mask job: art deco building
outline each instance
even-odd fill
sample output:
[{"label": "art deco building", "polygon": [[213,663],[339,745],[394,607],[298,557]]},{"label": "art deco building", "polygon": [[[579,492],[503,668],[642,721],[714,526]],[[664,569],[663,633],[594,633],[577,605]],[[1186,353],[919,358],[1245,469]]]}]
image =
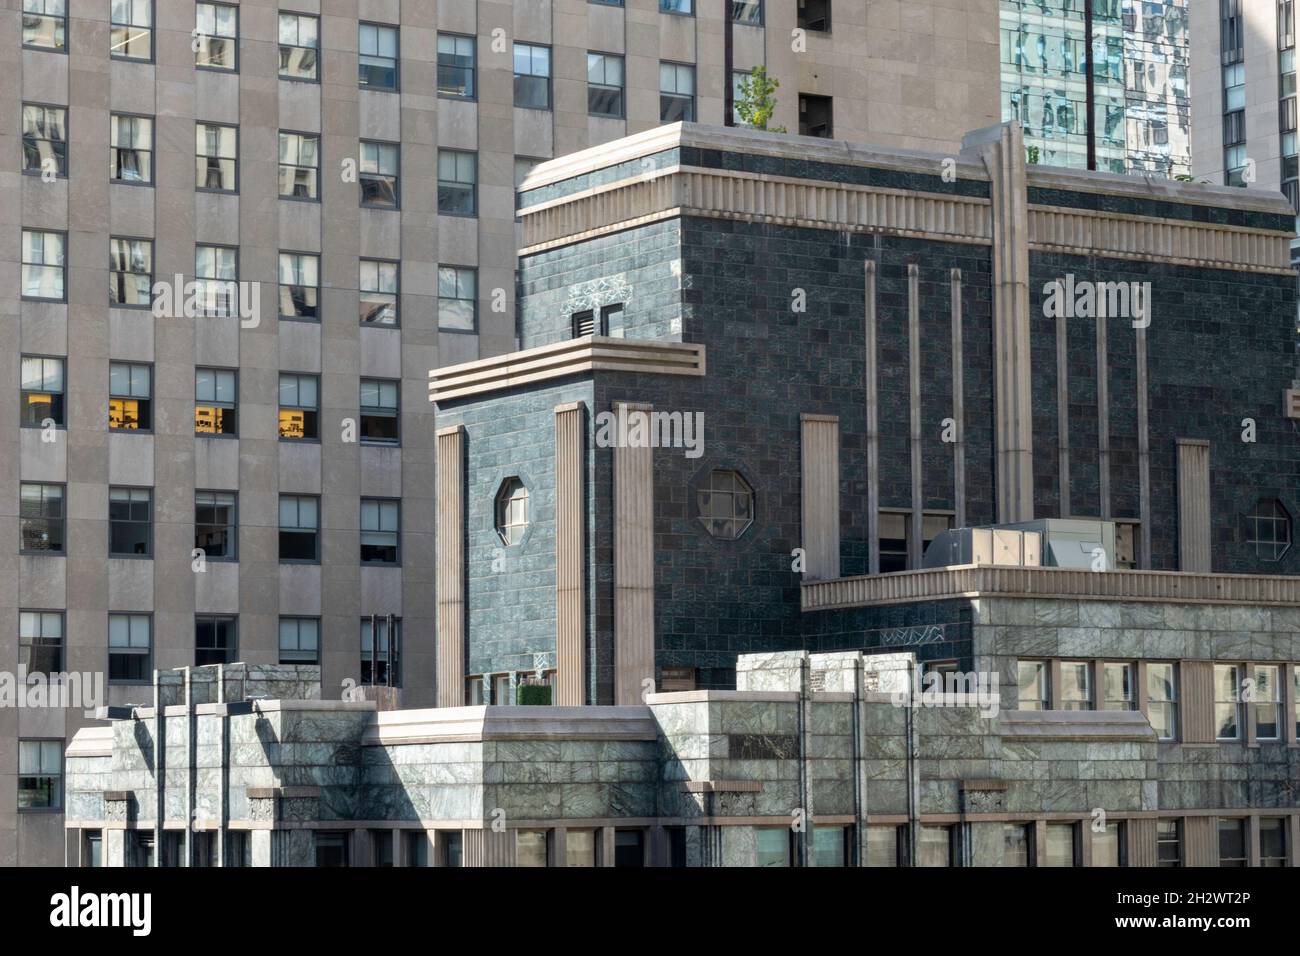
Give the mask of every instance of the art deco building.
[{"label": "art deco building", "polygon": [[115,865],[923,865],[1296,865],[1300,833],[1297,769],[1300,632],[1292,333],[1297,285],[1287,257],[1293,219],[1285,199],[1253,191],[1028,165],[1016,125],[972,133],[959,158],[680,123],[540,165],[520,186],[520,351],[430,372],[436,427],[437,708],[410,708],[404,699],[317,700],[316,670],[233,664],[157,675],[151,706],[108,710],[70,744],[67,860]]}]

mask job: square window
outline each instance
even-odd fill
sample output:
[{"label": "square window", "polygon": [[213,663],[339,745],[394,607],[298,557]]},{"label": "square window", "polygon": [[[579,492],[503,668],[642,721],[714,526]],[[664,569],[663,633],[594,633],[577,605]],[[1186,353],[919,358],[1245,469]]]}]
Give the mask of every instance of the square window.
[{"label": "square window", "polygon": [[666,62],[660,62],[660,119],[661,123],[688,122],[695,122],[695,67],[691,65]]},{"label": "square window", "polygon": [[362,564],[384,564],[395,565],[399,563],[400,527],[400,502],[392,499],[362,498],[360,520],[360,560]]},{"label": "square window", "polygon": [[279,256],[279,318],[308,321],[319,321],[319,257],[314,254],[281,252]]},{"label": "square window", "polygon": [[396,144],[370,141],[362,141],[360,145],[360,161],[358,175],[361,191],[361,204],[368,207],[394,209],[399,206],[399,148]]},{"label": "square window", "polygon": [[64,397],[65,387],[65,360],[59,357],[21,356],[20,423],[23,427],[44,428],[52,426],[61,427],[66,426]]},{"label": "square window", "polygon": [[202,550],[207,560],[237,560],[237,493],[222,491],[195,491],[195,548]]},{"label": "square window", "polygon": [[470,268],[451,266],[440,266],[438,272],[438,324],[440,329],[460,331],[475,331],[477,327],[477,270]]},{"label": "square window", "polygon": [[1046,826],[1046,842],[1045,865],[1056,867],[1072,867],[1078,865],[1079,851],[1078,845],[1079,827],[1074,823],[1049,822]]},{"label": "square window", "polygon": [[66,39],[67,21],[66,0],[22,0],[22,45],[29,48],[51,50],[66,50]]},{"label": "square window", "polygon": [[1242,737],[1241,670],[1238,666],[1215,664],[1214,669],[1214,697],[1216,740],[1234,740]]},{"label": "square window", "polygon": [[362,378],[360,382],[360,439],[363,443],[400,444],[399,398],[398,381]]},{"label": "square window", "polygon": [[237,383],[235,370],[198,367],[195,371],[195,433],[201,435],[233,437],[237,435]]},{"label": "square window", "polygon": [[116,182],[139,184],[149,184],[153,182],[153,119],[149,117],[120,114],[112,114],[110,118],[110,178]]},{"label": "square window", "polygon": [[194,36],[196,41],[195,60],[196,67],[226,71],[237,70],[238,36],[238,7],[222,3],[196,2],[195,7],[196,15]]},{"label": "square window", "polygon": [[318,618],[298,617],[280,617],[279,622],[279,664],[319,664],[319,637],[320,623]]},{"label": "square window", "polygon": [[624,114],[624,57],[611,54],[588,52],[587,57],[588,91],[588,110],[590,115],[614,118],[622,118]]},{"label": "square window", "polygon": [[279,380],[279,438],[289,440],[319,440],[319,380],[317,376],[293,373],[281,373]]},{"label": "square window", "polygon": [[18,787],[17,806],[19,810],[60,810],[63,805],[63,743],[59,740],[28,740],[18,740]]},{"label": "square window", "polygon": [[1004,823],[1003,828],[1004,841],[1003,856],[1003,866],[1014,867],[1028,867],[1034,865],[1035,859],[1033,843],[1034,825],[1030,823]]},{"label": "square window", "polygon": [[149,308],[152,304],[153,268],[153,241],[145,239],[110,237],[109,299],[111,306],[121,308]]},{"label": "square window", "polygon": [[398,28],[362,22],[359,26],[358,45],[359,85],[365,89],[395,93],[398,87],[398,61],[399,39]]},{"label": "square window", "polygon": [[1050,710],[1049,668],[1047,661],[1020,660],[1017,665],[1018,671],[1018,710]]},{"label": "square window", "polygon": [[279,501],[279,559],[281,563],[318,563],[320,558],[319,543],[319,499],[315,496],[281,495]]},{"label": "square window", "polygon": [[1182,820],[1175,818],[1163,818],[1157,820],[1157,865],[1161,867],[1182,867]]},{"label": "square window", "polygon": [[153,0],[113,0],[110,4],[110,55],[115,58],[142,61],[150,61],[153,57]]},{"label": "square window", "polygon": [[474,216],[476,212],[477,154],[460,150],[440,149],[438,153],[438,213],[446,215]]},{"label": "square window", "polygon": [[61,232],[30,230],[24,229],[21,234],[22,242],[21,282],[22,298],[27,299],[65,301],[66,234]]},{"label": "square window", "polygon": [[150,489],[114,487],[109,489],[109,557],[138,557],[147,558],[152,556],[152,493]]},{"label": "square window", "polygon": [[109,671],[108,679],[113,682],[141,683],[151,680],[152,670],[152,617],[148,614],[110,613],[108,617]]},{"label": "square window", "polygon": [[362,324],[397,326],[399,316],[399,266],[398,262],[362,259],[360,263],[359,290],[359,319]]},{"label": "square window", "polygon": [[[360,665],[361,681],[362,685],[400,686],[401,664],[401,618],[375,614],[361,619],[359,627],[360,641]],[[390,620],[392,627],[391,641],[389,629]]]},{"label": "square window", "polygon": [[437,78],[439,95],[462,99],[471,99],[475,98],[476,56],[475,37],[441,33],[437,37]]},{"label": "square window", "polygon": [[20,484],[19,518],[20,530],[20,550],[24,553],[59,555],[65,554],[65,490],[63,484],[34,483],[24,482]]},{"label": "square window", "polygon": [[514,86],[514,103],[516,107],[546,110],[551,109],[551,49],[546,46],[515,42],[513,50]]},{"label": "square window", "polygon": [[293,133],[280,131],[279,136],[279,168],[278,191],[281,198],[308,200],[318,200],[319,152],[319,137],[313,134]]},{"label": "square window", "polygon": [[1176,664],[1167,662],[1153,662],[1147,664],[1148,717],[1160,740],[1176,740],[1178,729],[1178,690]]},{"label": "square window", "polygon": [[24,610],[19,612],[19,664],[26,675],[40,674],[48,677],[63,671],[64,645],[64,613],[57,611],[32,611]]},{"label": "square window", "polygon": [[110,366],[109,411],[109,429],[116,430],[148,432],[152,430],[152,366],[143,364],[112,362]]},{"label": "square window", "polygon": [[22,104],[22,171],[36,175],[66,177],[68,167],[67,110],[62,107],[31,104]]},{"label": "square window", "polygon": [[196,619],[196,666],[234,663],[237,659],[238,650],[237,641],[237,618],[233,616],[199,615]]},{"label": "square window", "polygon": [[1247,820],[1240,818],[1219,818],[1218,823],[1218,850],[1219,866],[1243,868],[1248,865],[1247,843],[1248,839]]},{"label": "square window", "polygon": [[515,865],[519,867],[548,867],[548,860],[550,840],[550,830],[519,829],[514,831],[515,839]]},{"label": "square window", "polygon": [[316,80],[318,76],[319,20],[316,16],[293,13],[279,13],[279,76],[284,79],[299,80]]},{"label": "square window", "polygon": [[196,127],[196,167],[195,183],[196,189],[220,192],[237,192],[238,150],[238,127],[204,122],[197,122]]}]

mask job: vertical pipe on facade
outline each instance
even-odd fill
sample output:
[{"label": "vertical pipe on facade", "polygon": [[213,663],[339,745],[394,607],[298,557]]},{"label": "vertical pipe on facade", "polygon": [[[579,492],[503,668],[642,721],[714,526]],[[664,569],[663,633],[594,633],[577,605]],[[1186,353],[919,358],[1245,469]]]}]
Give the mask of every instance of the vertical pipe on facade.
[{"label": "vertical pipe on facade", "polygon": [[369,682],[371,686],[378,686],[377,673],[377,665],[378,661],[377,646],[377,617],[373,612],[370,616],[371,651],[370,660],[370,678]]},{"label": "vertical pipe on facade", "polygon": [[1093,0],[1084,0],[1086,75],[1086,136],[1087,170],[1096,170],[1095,87],[1093,46],[1094,42]]},{"label": "vertical pipe on facade", "polygon": [[162,865],[165,801],[164,781],[165,773],[165,742],[164,704],[162,698],[160,672],[155,669],[153,681],[155,711],[154,716],[154,736],[155,813],[153,866],[157,867]]},{"label": "vertical pipe on facade", "polygon": [[[219,750],[220,782],[218,794],[218,830],[217,845],[218,865],[222,867],[226,866],[226,840],[228,821],[228,802],[230,735],[230,718],[223,707],[219,707],[220,719]],[[217,704],[225,705],[225,666],[219,665],[215,668]]]},{"label": "vertical pipe on facade", "polygon": [[194,865],[194,821],[196,810],[196,743],[197,725],[192,690],[192,679],[191,668],[187,666],[183,669],[184,691],[184,701],[186,713],[186,756],[187,776],[185,790],[185,812],[186,820],[183,851],[185,855],[185,866]]},{"label": "vertical pipe on facade", "polygon": [[386,669],[385,685],[391,687],[396,686],[396,672],[398,651],[395,630],[395,615],[390,612],[387,616],[386,626],[387,630],[386,638],[387,644],[388,665]]},{"label": "vertical pipe on facade", "polygon": [[952,358],[952,404],[954,423],[954,527],[959,528],[966,526],[964,407],[963,307],[962,269],[955,268],[950,271],[951,290]]},{"label": "vertical pipe on facade", "polygon": [[916,768],[915,728],[914,724],[915,702],[912,696],[912,689],[915,685],[915,673],[916,663],[914,659],[909,661],[907,676],[907,705],[904,709],[907,782],[906,786],[907,804],[907,817],[908,861],[910,866],[917,866],[919,862],[917,856],[919,829],[919,819]]},{"label": "vertical pipe on facade", "polygon": [[854,773],[854,834],[852,866],[865,866],[866,816],[866,786],[863,732],[865,725],[865,698],[864,663],[860,653],[854,658],[854,692],[851,718],[852,750]]},{"label": "vertical pipe on facade", "polygon": [[734,57],[734,24],[731,8],[731,1],[727,0],[723,5],[724,27],[724,126],[730,127],[734,125],[734,85],[732,77]]},{"label": "vertical pipe on facade", "polygon": [[873,575],[879,573],[879,450],[876,290],[876,261],[868,258],[864,263],[864,344],[865,372],[864,386],[865,394],[867,461],[867,508],[868,572]]},{"label": "vertical pipe on facade", "polygon": [[807,736],[809,732],[810,716],[809,659],[806,650],[801,657],[798,723],[799,791],[802,816],[802,826],[796,833],[796,857],[797,865],[804,867],[809,866],[809,836],[812,826],[812,812],[808,762],[810,758]]}]

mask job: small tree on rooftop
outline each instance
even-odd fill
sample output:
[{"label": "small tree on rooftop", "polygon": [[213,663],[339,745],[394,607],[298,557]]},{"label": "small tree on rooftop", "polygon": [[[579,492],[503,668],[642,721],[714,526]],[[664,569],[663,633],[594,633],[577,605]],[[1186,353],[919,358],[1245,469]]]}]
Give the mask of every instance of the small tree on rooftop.
[{"label": "small tree on rooftop", "polygon": [[779,81],[768,76],[765,67],[755,66],[749,75],[740,81],[736,96],[735,105],[736,113],[744,124],[753,128],[778,133],[788,133],[786,127],[769,125],[774,114],[777,103],[775,93],[779,86]]}]

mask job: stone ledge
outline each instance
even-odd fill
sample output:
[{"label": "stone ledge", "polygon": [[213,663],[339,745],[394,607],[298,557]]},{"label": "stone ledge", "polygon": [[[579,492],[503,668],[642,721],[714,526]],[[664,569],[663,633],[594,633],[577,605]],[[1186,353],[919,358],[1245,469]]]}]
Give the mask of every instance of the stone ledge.
[{"label": "stone ledge", "polygon": [[290,787],[252,787],[246,788],[246,794],[249,799],[296,798],[319,798],[321,791],[320,787],[302,786]]},{"label": "stone ledge", "polygon": [[1156,735],[1145,715],[1138,711],[1005,711],[1000,716],[1000,735],[1005,739],[1097,740],[1156,742]]},{"label": "stone ledge", "polygon": [[702,780],[700,781],[684,781],[681,786],[682,792],[693,793],[706,793],[743,792],[754,793],[762,791],[762,782],[751,780]]},{"label": "stone ledge", "polygon": [[657,740],[658,726],[649,708],[639,706],[495,706],[485,705],[385,712],[378,712],[363,734],[361,744],[369,746],[424,743],[478,742],[492,740]]},{"label": "stone ledge", "polygon": [[727,690],[695,690],[691,691],[663,692],[646,695],[647,705],[722,702],[771,702],[790,703],[799,701],[799,693],[794,691],[749,691]]}]

